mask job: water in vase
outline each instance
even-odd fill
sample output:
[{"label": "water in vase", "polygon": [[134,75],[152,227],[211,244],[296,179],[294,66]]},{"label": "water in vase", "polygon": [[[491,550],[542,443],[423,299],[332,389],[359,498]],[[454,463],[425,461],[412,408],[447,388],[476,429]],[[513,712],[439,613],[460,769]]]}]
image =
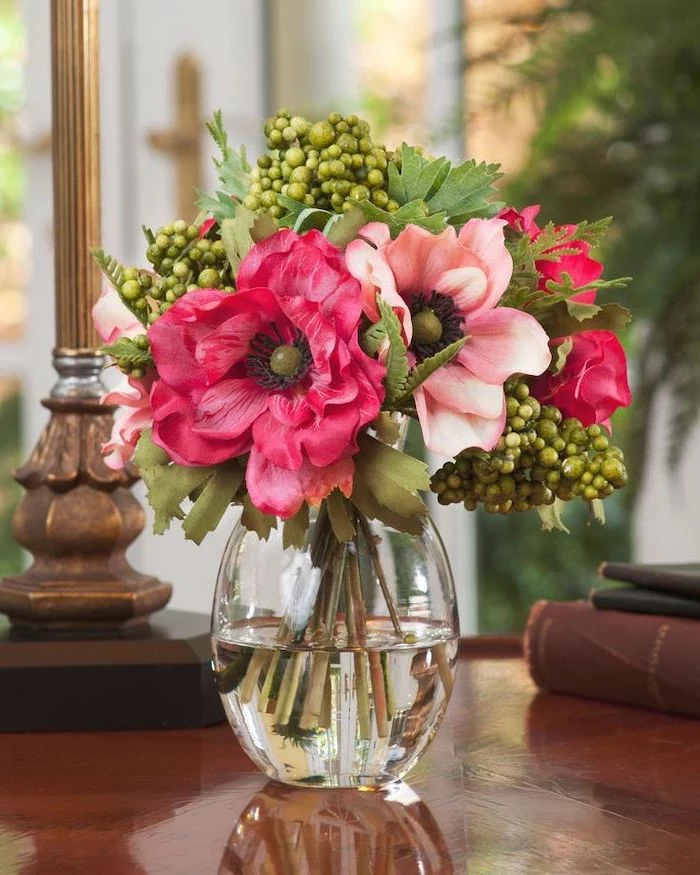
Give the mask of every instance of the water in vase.
[{"label": "water in vase", "polygon": [[237,628],[214,637],[215,667],[224,705],[234,726],[246,727],[239,735],[248,755],[272,778],[306,785],[351,786],[380,784],[403,777],[435,734],[450,697],[458,643],[453,630],[446,625],[416,621],[405,622],[399,640],[389,621],[368,619],[363,647],[350,647],[339,633],[332,647],[310,649],[276,643],[279,621]]}]

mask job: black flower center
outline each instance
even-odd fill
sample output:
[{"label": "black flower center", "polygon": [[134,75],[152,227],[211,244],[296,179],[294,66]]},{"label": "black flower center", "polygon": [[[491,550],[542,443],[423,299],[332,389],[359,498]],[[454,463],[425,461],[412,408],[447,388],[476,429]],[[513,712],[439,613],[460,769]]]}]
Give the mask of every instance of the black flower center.
[{"label": "black flower center", "polygon": [[463,337],[462,319],[452,298],[432,290],[429,294],[424,292],[413,294],[408,301],[408,305],[413,327],[413,336],[410,348],[415,355],[418,363],[436,354],[446,347]]},{"label": "black flower center", "polygon": [[294,337],[289,341],[282,337],[276,325],[271,323],[269,333],[262,332],[255,335],[250,343],[251,352],[245,359],[246,374],[268,391],[280,391],[296,384],[307,374],[312,361],[312,357],[307,339],[299,330],[295,329]]}]

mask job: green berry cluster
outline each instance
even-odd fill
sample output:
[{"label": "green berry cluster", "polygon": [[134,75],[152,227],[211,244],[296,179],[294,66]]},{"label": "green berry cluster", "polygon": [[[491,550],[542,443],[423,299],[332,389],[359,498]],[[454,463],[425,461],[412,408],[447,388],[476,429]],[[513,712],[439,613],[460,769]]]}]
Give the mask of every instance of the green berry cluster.
[{"label": "green berry cluster", "polygon": [[123,270],[119,292],[130,307],[135,310],[148,310],[148,318],[150,325],[177,300],[187,292],[199,288],[217,288],[233,292],[233,279],[223,243],[214,229],[199,240],[199,227],[179,219],[169,224],[161,227],[152,235],[147,251],[147,259],[153,266],[153,272],[130,267]]},{"label": "green berry cluster", "polygon": [[253,171],[250,192],[243,202],[250,210],[267,212],[278,220],[288,211],[277,196],[282,195],[307,206],[341,213],[349,211],[356,203],[366,200],[390,212],[397,210],[400,204],[389,198],[387,171],[390,156],[384,146],[373,144],[368,123],[353,115],[343,116],[337,112],[330,113],[326,119],[313,123],[300,116],[294,116],[287,110],[282,110],[266,121],[264,128],[269,153],[260,157]]},{"label": "green berry cluster", "polygon": [[140,379],[144,377],[147,369],[153,364],[150,349],[150,341],[146,333],[129,338],[122,336],[109,350],[110,354],[117,367],[124,373],[136,379]]},{"label": "green berry cluster", "polygon": [[579,497],[587,501],[605,498],[627,483],[627,475],[621,450],[610,444],[609,438],[600,425],[583,426],[577,418],[563,418],[560,410],[552,406],[543,406],[530,393],[528,385],[522,381],[511,381],[505,386],[507,418],[506,427],[495,448],[489,453],[476,449],[466,450],[452,462],[445,463],[431,478],[431,488],[441,504],[463,503],[466,509],[474,510],[481,502],[487,512],[504,514],[529,510],[534,507],[552,504],[556,498],[566,501]]}]

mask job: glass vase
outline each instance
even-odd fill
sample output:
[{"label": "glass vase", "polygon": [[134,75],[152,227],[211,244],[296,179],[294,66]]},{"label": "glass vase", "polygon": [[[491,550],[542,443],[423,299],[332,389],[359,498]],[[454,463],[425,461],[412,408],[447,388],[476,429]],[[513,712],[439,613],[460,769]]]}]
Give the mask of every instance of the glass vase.
[{"label": "glass vase", "polygon": [[249,757],[271,778],[290,784],[332,787],[380,786],[403,777],[418,759],[436,733],[451,695],[459,636],[453,578],[441,539],[429,515],[420,522],[418,534],[407,534],[365,517],[348,504],[353,534],[349,541],[338,541],[325,504],[311,520],[303,547],[285,547],[280,526],[264,541],[238,522],[227,544],[219,572],[212,617],[213,654],[218,687],[230,723]]}]

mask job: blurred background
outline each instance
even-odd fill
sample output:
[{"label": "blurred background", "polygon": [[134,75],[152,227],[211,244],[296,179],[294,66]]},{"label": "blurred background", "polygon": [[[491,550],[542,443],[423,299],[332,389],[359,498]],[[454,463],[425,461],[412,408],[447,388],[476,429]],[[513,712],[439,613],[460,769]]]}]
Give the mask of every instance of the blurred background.
[{"label": "blurred background", "polygon": [[[336,109],[360,112],[388,146],[423,142],[432,152],[502,163],[504,199],[519,207],[541,202],[541,219],[563,223],[615,215],[614,231],[600,256],[610,275],[633,275],[635,283],[618,295],[637,317],[625,341],[631,361],[634,405],[613,420],[616,442],[624,446],[636,486],[607,507],[607,526],[590,525],[583,510],[569,514],[570,535],[540,533],[538,516],[490,517],[445,507],[435,510],[457,576],[463,632],[520,632],[533,600],[582,597],[596,584],[596,568],[602,560],[699,561],[697,534],[700,512],[700,244],[700,5],[694,0],[571,0],[231,0],[119,0],[102,0],[102,113],[103,243],[126,264],[145,263],[140,225],[158,226],[185,213],[191,185],[214,185],[203,122],[220,106],[233,141],[244,142],[254,156],[262,151],[261,125],[266,115],[284,105],[312,117]],[[11,518],[19,493],[9,472],[32,448],[46,417],[40,401],[54,382],[49,359],[53,340],[49,0],[0,0],[0,576],[18,570],[26,560],[11,535]],[[184,543],[178,530],[157,539],[146,532],[132,550],[135,566],[176,584],[172,607],[209,611],[216,568],[227,534],[223,526],[201,550]]]}]

